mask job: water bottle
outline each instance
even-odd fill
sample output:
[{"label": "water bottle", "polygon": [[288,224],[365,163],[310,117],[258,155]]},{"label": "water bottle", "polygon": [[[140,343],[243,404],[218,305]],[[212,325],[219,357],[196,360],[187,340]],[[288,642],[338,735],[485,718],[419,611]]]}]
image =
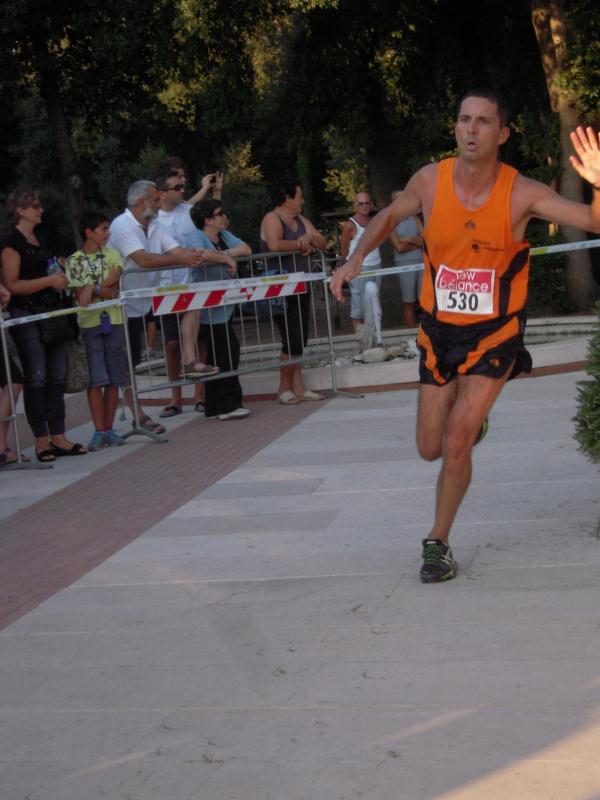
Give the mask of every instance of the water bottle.
[{"label": "water bottle", "polygon": [[[63,269],[55,257],[51,257],[47,259],[47,275],[55,274],[59,272],[65,274]],[[72,290],[68,289],[65,289],[64,292],[66,296],[70,296]]]}]

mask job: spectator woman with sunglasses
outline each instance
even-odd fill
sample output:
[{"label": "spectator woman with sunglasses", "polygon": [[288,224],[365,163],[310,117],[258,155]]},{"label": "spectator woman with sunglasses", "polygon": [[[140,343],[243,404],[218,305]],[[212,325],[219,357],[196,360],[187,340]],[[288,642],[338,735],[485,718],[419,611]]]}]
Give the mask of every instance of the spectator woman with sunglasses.
[{"label": "spectator woman with sunglasses", "polygon": [[[38,195],[30,187],[21,187],[10,193],[6,201],[6,213],[14,224],[0,245],[0,256],[3,282],[10,294],[8,308],[12,317],[23,317],[56,307],[56,292],[62,292],[67,286],[67,279],[61,270],[48,275],[48,263],[52,255],[36,230],[42,220],[43,210]],[[42,339],[39,323],[33,322],[11,328],[24,375],[24,400],[26,417],[35,438],[36,456],[40,462],[50,462],[61,456],[86,454],[87,450],[80,445],[72,443],[65,435],[65,411],[64,392],[66,376],[66,344],[62,341],[46,343]]]}]

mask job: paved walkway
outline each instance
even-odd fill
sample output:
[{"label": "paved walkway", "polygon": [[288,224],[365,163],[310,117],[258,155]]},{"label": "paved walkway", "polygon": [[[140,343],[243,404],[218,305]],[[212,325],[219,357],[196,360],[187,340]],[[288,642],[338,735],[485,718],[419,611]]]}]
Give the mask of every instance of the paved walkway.
[{"label": "paved walkway", "polygon": [[203,421],[191,410],[172,422],[168,445],[137,442],[82,458],[61,460],[51,472],[0,472],[2,609],[0,643],[0,789],[6,800],[489,800],[598,800],[600,793],[599,485],[598,470],[577,452],[573,435],[577,373],[512,382],[493,411],[489,436],[476,452],[474,481],[455,528],[455,553],[462,569],[456,581],[426,587],[417,582],[421,539],[430,522],[437,465],[419,462],[414,447],[415,391],[409,390],[293,407],[257,402],[249,420],[224,423]]}]

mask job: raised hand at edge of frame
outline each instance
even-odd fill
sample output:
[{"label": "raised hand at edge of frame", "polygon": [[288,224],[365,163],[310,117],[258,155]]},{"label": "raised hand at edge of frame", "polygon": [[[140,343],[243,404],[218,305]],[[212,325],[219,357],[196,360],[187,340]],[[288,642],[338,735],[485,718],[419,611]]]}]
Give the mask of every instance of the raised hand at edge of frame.
[{"label": "raised hand at edge of frame", "polygon": [[594,186],[600,187],[600,134],[597,134],[591,126],[586,127],[578,126],[570,135],[571,141],[577,155],[569,155],[570,161],[573,167],[580,176]]}]

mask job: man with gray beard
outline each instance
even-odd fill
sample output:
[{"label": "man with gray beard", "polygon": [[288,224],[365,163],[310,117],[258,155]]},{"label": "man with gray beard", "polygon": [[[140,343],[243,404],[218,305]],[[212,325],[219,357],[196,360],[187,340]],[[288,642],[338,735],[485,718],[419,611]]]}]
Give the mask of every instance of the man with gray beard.
[{"label": "man with gray beard", "polygon": [[[128,188],[126,210],[111,222],[108,246],[116,249],[123,258],[125,274],[129,269],[148,269],[147,273],[137,272],[124,275],[122,286],[127,290],[158,286],[162,267],[180,265],[196,267],[202,263],[205,251],[182,248],[158,220],[158,210],[160,206],[160,196],[155,182],[140,179]],[[144,318],[151,308],[150,298],[126,300],[129,335],[134,368],[141,361],[143,326]],[[164,433],[164,427],[150,419],[138,405],[139,424],[147,430],[156,433]],[[133,409],[133,398],[128,389],[126,396],[129,407]]]}]

